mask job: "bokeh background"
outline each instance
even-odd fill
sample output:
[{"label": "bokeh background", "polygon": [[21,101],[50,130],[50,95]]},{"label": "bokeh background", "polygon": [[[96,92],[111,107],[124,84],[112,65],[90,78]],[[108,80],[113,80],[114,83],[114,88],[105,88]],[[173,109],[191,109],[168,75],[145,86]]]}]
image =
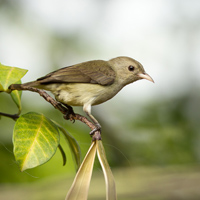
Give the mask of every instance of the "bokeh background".
[{"label": "bokeh background", "polygon": [[[109,162],[112,168],[116,180],[118,199],[200,199],[200,170],[199,166],[200,158],[200,59],[200,2],[196,0],[139,0],[101,0],[67,0],[36,0],[32,1],[20,0],[0,0],[0,62],[5,65],[18,67],[30,70],[21,81],[25,82],[34,80],[56,69],[85,61],[96,59],[106,60],[119,56],[129,56],[141,62],[146,70],[155,80],[155,84],[143,80],[127,86],[116,96],[112,100],[91,109],[93,113],[102,125],[103,140]],[[15,161],[12,150],[12,132],[14,125],[14,121],[2,117],[0,121],[0,199],[35,199],[64,199],[75,175],[75,170],[69,149],[61,137],[61,142],[65,149],[68,159],[67,165],[63,167],[61,156],[59,152],[47,163],[39,167],[21,173]],[[39,95],[29,92],[23,92],[22,101],[23,113],[31,111],[44,113],[48,117],[57,121],[73,135],[81,146],[83,157],[90,145],[91,139],[88,135],[89,129],[79,122],[72,123],[64,120],[61,114],[45,102]],[[105,199],[105,188],[102,172],[97,160],[89,195],[90,199]],[[8,95],[0,93],[0,112],[16,113],[17,109]],[[77,113],[84,114],[81,108],[74,108]]]}]

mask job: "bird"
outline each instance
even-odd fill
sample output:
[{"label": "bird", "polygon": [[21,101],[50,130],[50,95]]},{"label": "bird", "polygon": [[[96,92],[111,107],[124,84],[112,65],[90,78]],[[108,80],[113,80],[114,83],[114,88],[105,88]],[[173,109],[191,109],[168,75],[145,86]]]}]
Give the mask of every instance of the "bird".
[{"label": "bird", "polygon": [[124,56],[118,56],[120,57],[113,58],[107,61],[103,60],[95,60],[84,62],[66,67],[59,69],[48,74],[34,81],[22,84],[25,86],[32,87],[49,91],[54,95],[56,100],[61,103],[70,107],[73,106],[83,106],[83,110],[94,124],[96,128],[90,132],[91,136],[96,131],[101,130],[101,126],[97,119],[92,115],[91,111],[91,107],[105,102],[112,98],[125,86],[138,80],[145,79],[154,82],[152,78],[145,71],[141,63],[132,58]]}]

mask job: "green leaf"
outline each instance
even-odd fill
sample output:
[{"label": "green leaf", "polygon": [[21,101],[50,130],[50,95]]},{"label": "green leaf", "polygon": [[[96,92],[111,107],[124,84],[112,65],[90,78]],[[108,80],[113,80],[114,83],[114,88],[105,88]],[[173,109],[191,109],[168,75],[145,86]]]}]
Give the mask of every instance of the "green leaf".
[{"label": "green leaf", "polygon": [[21,171],[38,166],[46,162],[54,155],[59,144],[59,132],[56,125],[42,114],[31,112],[21,116],[17,121],[14,128],[13,138],[14,148],[14,152],[15,158],[19,165]]},{"label": "green leaf", "polygon": [[21,79],[27,72],[29,70],[22,69],[20,68],[7,66],[3,65],[0,62],[0,91],[4,91],[8,92],[8,88],[11,84],[15,83]]},{"label": "green leaf", "polygon": [[[13,100],[16,104],[18,106],[19,110],[18,114],[22,113],[21,112],[22,107],[21,104],[21,99],[22,91],[13,90],[10,94]],[[21,82],[21,81],[20,79],[17,83],[16,81],[16,84],[20,84]]]},{"label": "green leaf", "polygon": [[106,200],[115,200],[117,199],[116,192],[115,181],[112,172],[108,163],[107,160],[104,148],[101,140],[97,140],[97,152],[98,158],[102,168],[105,180],[106,186]]},{"label": "green leaf", "polygon": [[63,133],[64,136],[69,145],[72,155],[72,156],[75,161],[76,165],[76,169],[78,169],[80,167],[81,161],[81,152],[80,147],[74,137],[68,133],[65,129],[58,124],[59,123],[54,122],[62,133]]},{"label": "green leaf", "polygon": [[87,200],[89,188],[90,183],[92,174],[93,168],[96,152],[96,142],[94,141],[91,145],[80,167],[77,173],[73,183],[67,195],[65,200]]},{"label": "green leaf", "polygon": [[1,86],[1,81],[0,83],[0,92],[4,91],[2,84]]}]

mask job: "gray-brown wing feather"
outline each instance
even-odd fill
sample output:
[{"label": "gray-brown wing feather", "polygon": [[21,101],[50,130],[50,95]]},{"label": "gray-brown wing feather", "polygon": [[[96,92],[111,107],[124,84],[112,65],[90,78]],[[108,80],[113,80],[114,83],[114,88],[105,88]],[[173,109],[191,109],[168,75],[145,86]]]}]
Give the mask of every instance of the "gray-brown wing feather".
[{"label": "gray-brown wing feather", "polygon": [[46,76],[42,77],[37,80],[38,81],[42,84],[59,83],[90,83],[104,85],[110,85],[114,82],[116,75],[114,71],[110,65],[108,65],[106,61],[98,60],[96,61],[91,61],[71,66],[63,68],[48,74]]}]

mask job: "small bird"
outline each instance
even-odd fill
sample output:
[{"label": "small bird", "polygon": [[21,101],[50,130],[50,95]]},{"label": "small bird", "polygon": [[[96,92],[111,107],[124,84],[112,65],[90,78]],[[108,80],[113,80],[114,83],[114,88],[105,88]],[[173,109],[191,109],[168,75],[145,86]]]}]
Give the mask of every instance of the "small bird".
[{"label": "small bird", "polygon": [[145,79],[154,82],[152,78],[146,73],[142,65],[137,61],[129,57],[120,56],[107,61],[101,60],[96,60],[85,62],[62,68],[50,73],[45,76],[38,79],[36,81],[25,83],[23,85],[37,88],[46,90],[52,92],[57,100],[65,105],[72,106],[83,106],[83,110],[89,117],[97,128],[89,133],[92,134],[96,131],[102,129],[99,123],[91,113],[91,106],[100,104],[112,98],[126,85],[141,79]]}]

